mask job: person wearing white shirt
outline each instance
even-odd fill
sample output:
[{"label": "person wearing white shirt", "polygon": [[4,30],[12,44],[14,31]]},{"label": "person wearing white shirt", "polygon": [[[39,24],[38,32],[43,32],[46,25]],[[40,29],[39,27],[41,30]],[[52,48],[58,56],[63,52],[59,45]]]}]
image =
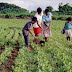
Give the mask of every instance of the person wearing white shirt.
[{"label": "person wearing white shirt", "polygon": [[43,17],[42,9],[39,7],[37,10],[37,14],[36,12],[35,16],[37,19],[37,23],[33,24],[33,27],[35,35],[36,36],[38,37],[39,33],[40,35],[42,31],[42,15]]}]

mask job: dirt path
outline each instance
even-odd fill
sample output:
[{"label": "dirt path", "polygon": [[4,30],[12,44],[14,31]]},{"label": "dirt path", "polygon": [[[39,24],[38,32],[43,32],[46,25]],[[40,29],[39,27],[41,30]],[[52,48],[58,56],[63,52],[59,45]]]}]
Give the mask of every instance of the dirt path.
[{"label": "dirt path", "polygon": [[5,49],[5,45],[3,45],[0,49],[0,56],[2,53]]},{"label": "dirt path", "polygon": [[0,69],[0,72],[5,72],[3,71],[8,72],[13,72],[12,67],[13,66],[15,65],[14,61],[16,58],[18,54],[20,48],[19,43],[18,41],[17,41],[12,52],[11,51],[11,56],[8,56],[8,60],[3,63]]}]

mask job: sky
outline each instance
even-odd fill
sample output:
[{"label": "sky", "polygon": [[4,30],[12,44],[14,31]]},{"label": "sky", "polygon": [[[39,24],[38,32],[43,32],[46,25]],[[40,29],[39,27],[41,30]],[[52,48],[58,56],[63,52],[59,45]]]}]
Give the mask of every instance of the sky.
[{"label": "sky", "polygon": [[52,6],[54,10],[58,10],[58,7],[59,3],[63,2],[62,3],[64,4],[69,3],[72,7],[72,0],[0,0],[0,2],[5,2],[3,3],[7,2],[6,3],[14,4],[21,7],[26,9],[30,11],[35,10],[39,7],[40,7],[44,10],[47,6]]}]

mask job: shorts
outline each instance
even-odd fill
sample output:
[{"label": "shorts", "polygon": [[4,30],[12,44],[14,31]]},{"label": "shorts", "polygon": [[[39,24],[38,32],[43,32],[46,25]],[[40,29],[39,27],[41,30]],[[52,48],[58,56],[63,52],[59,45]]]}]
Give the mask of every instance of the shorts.
[{"label": "shorts", "polygon": [[40,27],[36,28],[33,28],[35,34],[40,34],[42,31]]},{"label": "shorts", "polygon": [[65,30],[65,36],[67,37],[71,37],[72,36],[71,29],[67,30]]}]

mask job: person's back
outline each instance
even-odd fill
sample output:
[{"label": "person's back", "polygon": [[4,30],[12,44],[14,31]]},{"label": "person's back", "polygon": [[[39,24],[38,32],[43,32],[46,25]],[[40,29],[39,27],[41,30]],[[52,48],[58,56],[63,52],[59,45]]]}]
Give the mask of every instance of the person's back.
[{"label": "person's back", "polygon": [[45,15],[47,14],[43,15],[43,22],[50,23],[51,21],[51,19],[47,16]]},{"label": "person's back", "polygon": [[71,29],[71,26],[72,28],[70,21],[69,23],[67,22],[66,21],[65,30],[67,30]]},{"label": "person's back", "polygon": [[27,30],[28,32],[28,28],[32,28],[32,22],[30,21],[28,22],[27,22],[23,28],[23,30]]}]

